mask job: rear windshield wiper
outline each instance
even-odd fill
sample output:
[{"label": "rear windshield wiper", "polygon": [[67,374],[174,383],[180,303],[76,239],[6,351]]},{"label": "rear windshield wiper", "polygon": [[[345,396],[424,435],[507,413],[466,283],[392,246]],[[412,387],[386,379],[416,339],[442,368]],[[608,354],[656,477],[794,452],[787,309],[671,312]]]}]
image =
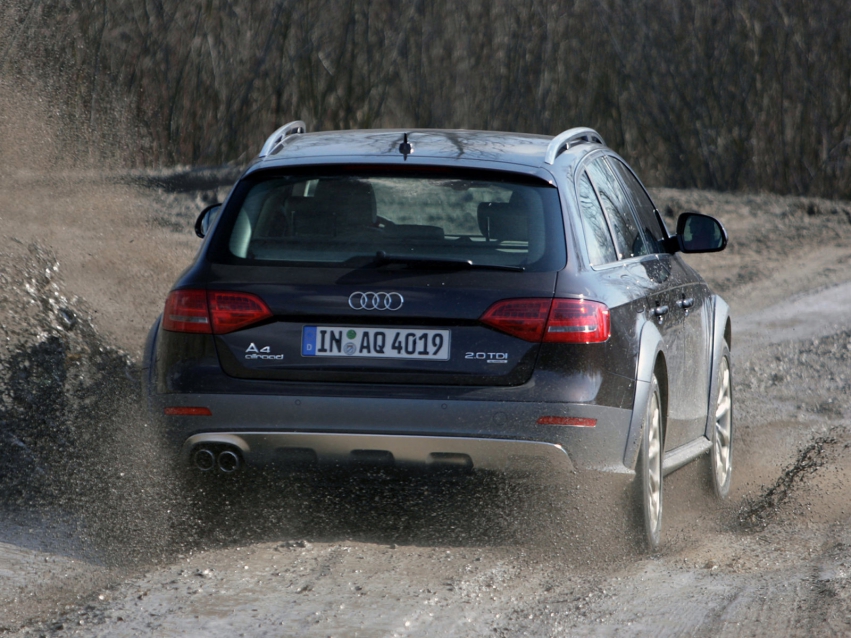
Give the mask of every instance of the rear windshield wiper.
[{"label": "rear windshield wiper", "polygon": [[383,251],[378,251],[373,260],[364,265],[378,267],[393,264],[399,264],[432,269],[483,270],[492,270],[516,272],[524,272],[526,267],[503,265],[475,263],[471,260],[444,258],[434,258],[397,255],[389,255]]}]

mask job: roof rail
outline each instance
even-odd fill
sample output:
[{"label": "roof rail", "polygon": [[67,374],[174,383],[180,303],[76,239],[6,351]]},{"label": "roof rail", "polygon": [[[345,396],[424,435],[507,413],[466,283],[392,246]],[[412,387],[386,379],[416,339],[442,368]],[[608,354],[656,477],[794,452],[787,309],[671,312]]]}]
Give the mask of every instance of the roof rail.
[{"label": "roof rail", "polygon": [[583,142],[590,143],[597,143],[606,146],[603,138],[593,129],[585,127],[577,127],[565,131],[553,138],[548,147],[545,155],[544,162],[548,164],[552,165],[560,154],[568,149],[577,143]]},{"label": "roof rail", "polygon": [[285,143],[288,137],[295,134],[302,134],[306,132],[306,124],[302,121],[293,121],[283,126],[277,130],[267,139],[258,156],[260,158],[279,152]]}]

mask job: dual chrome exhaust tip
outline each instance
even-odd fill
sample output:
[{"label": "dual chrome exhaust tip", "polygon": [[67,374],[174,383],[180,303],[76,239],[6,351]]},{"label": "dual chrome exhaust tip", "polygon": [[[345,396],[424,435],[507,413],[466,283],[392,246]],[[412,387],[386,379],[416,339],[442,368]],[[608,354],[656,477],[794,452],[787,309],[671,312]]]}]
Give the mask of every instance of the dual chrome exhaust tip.
[{"label": "dual chrome exhaust tip", "polygon": [[229,446],[218,449],[212,447],[202,446],[193,451],[192,462],[197,469],[203,472],[217,471],[223,474],[231,474],[241,469],[243,464],[241,456],[238,450]]}]

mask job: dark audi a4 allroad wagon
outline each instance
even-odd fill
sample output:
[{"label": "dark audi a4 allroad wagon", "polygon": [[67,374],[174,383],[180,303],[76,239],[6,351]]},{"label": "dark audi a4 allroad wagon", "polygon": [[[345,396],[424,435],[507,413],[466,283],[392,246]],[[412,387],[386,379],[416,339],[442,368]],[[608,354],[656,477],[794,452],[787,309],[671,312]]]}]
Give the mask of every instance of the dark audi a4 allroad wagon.
[{"label": "dark audi a4 allroad wagon", "polygon": [[728,239],[720,222],[699,213],[682,213],[672,235],[632,169],[590,128],[574,128],[556,136],[457,130],[367,130],[308,133],[303,122],[292,122],[274,133],[222,203],[202,211],[195,228],[204,241],[195,261],[177,281],[147,339],[143,385],[148,406],[175,453],[196,473],[232,473],[255,467],[310,467],[317,471],[373,464],[420,471],[528,472],[618,480],[635,493],[647,545],[655,549],[661,536],[663,476],[707,454],[714,490],[721,499],[729,492],[732,464],[731,324],[728,306],[677,253],[722,251]]}]

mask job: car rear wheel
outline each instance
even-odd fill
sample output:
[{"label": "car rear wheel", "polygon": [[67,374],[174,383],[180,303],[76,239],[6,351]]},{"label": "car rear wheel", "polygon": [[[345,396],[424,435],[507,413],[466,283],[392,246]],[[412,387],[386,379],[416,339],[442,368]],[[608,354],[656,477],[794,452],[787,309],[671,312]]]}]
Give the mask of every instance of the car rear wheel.
[{"label": "car rear wheel", "polygon": [[662,484],[662,457],[663,453],[662,434],[662,404],[658,381],[654,375],[651,382],[651,390],[643,425],[642,442],[636,472],[636,482],[637,500],[640,505],[641,514],[640,518],[643,522],[643,534],[647,547],[651,550],[656,550],[660,545],[663,501]]},{"label": "car rear wheel", "polygon": [[726,498],[729,494],[732,475],[732,457],[733,413],[732,390],[729,349],[725,342],[718,373],[717,386],[718,390],[715,405],[713,424],[711,456],[711,462],[712,482],[715,495],[720,499]]}]

